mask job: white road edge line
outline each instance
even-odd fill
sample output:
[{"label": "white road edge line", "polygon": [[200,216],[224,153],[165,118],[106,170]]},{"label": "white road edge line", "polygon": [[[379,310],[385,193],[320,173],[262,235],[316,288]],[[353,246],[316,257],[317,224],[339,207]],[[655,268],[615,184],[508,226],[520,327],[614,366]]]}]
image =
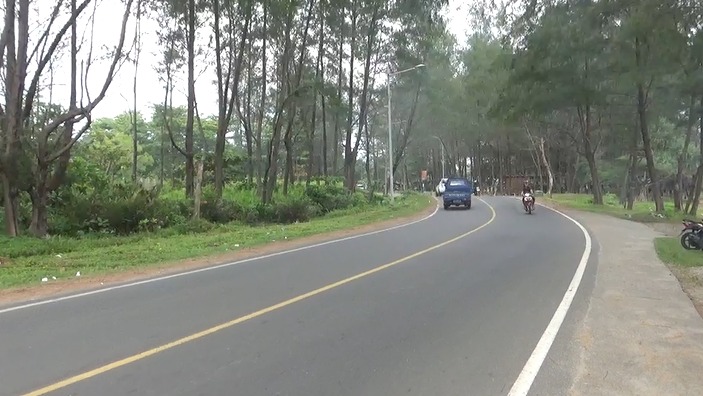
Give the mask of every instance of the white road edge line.
[{"label": "white road edge line", "polygon": [[33,307],[55,303],[121,289],[176,278],[219,269],[249,262],[256,261],[287,254],[311,249],[323,246],[360,238],[402,228],[425,221],[434,216],[438,212],[440,205],[440,201],[433,197],[437,203],[434,211],[430,214],[420,219],[379,230],[358,234],[314,244],[249,258],[222,264],[153,278],[122,284],[70,295],[9,307],[4,309],[0,309],[0,315]]},{"label": "white road edge line", "polygon": [[527,361],[517,379],[510,390],[507,396],[526,396],[538,374],[541,367],[559,331],[568,312],[582,280],[586,268],[590,257],[592,246],[592,241],[590,235],[583,225],[576,220],[558,210],[539,204],[537,205],[550,210],[566,218],[578,226],[581,230],[585,238],[585,249],[575,273],[562,300],[528,360]]}]

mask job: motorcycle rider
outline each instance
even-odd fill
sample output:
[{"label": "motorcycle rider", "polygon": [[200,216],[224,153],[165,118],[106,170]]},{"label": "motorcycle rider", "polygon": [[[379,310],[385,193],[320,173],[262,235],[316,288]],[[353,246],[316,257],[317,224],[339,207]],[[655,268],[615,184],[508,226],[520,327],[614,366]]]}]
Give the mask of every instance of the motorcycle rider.
[{"label": "motorcycle rider", "polygon": [[534,194],[533,189],[528,179],[527,179],[523,181],[522,192],[522,196],[523,204],[525,203],[524,201],[524,197],[527,193],[531,194],[533,201],[534,204],[535,202],[535,198]]}]

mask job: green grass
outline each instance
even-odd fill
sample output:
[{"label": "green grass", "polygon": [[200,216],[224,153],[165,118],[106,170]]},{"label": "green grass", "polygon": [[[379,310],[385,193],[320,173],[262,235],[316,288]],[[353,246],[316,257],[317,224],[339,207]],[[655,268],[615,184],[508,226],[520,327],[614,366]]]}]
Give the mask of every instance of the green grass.
[{"label": "green grass", "polygon": [[660,237],[655,239],[654,243],[657,254],[660,260],[668,264],[672,264],[684,267],[699,267],[703,266],[703,252],[697,251],[685,250],[680,244],[679,237]]},{"label": "green grass", "polygon": [[[661,216],[655,214],[655,206],[653,202],[642,202],[638,201],[634,203],[633,210],[626,210],[619,202],[618,197],[612,194],[604,195],[604,205],[592,205],[592,195],[580,194],[553,194],[551,201],[573,209],[607,214],[625,219],[642,222],[665,222],[680,221],[681,219],[694,216],[688,216],[674,210],[674,203],[671,201],[665,201],[665,209]],[[545,196],[543,199],[551,200]],[[703,216],[696,216],[699,218]]]},{"label": "green grass", "polygon": [[303,223],[284,225],[249,226],[235,223],[217,226],[208,232],[178,235],[167,229],[161,232],[140,234],[124,237],[88,237],[79,239],[54,237],[48,240],[41,240],[25,237],[11,239],[0,235],[0,289],[41,283],[43,277],[62,279],[74,277],[79,270],[82,276],[91,276],[128,270],[240,250],[244,248],[264,245],[275,241],[288,240],[356,227],[376,222],[409,216],[429,207],[434,201],[426,195],[410,194],[396,199],[395,204],[359,207],[330,213],[326,216]]}]

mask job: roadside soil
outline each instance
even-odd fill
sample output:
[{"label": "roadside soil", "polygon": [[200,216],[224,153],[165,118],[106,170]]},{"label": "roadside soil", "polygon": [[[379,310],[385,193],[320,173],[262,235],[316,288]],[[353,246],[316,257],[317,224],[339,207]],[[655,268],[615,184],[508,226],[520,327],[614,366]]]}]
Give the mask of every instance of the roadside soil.
[{"label": "roadside soil", "polygon": [[[669,270],[676,276],[683,290],[691,300],[697,311],[703,319],[703,268],[687,268],[664,263]],[[682,228],[679,223],[640,223],[646,225],[663,236],[677,236]],[[559,210],[574,210],[547,199],[543,199],[540,203]]]},{"label": "roadside soil", "polygon": [[118,284],[127,283],[207,267],[233,262],[249,258],[293,249],[305,246],[362,234],[388,228],[418,220],[430,214],[436,209],[436,205],[430,205],[427,209],[412,215],[343,230],[285,241],[277,241],[256,247],[246,248],[238,251],[215,255],[159,264],[102,275],[80,277],[56,281],[49,283],[0,290],[0,307],[14,303],[31,301],[68,294],[93,290]]}]

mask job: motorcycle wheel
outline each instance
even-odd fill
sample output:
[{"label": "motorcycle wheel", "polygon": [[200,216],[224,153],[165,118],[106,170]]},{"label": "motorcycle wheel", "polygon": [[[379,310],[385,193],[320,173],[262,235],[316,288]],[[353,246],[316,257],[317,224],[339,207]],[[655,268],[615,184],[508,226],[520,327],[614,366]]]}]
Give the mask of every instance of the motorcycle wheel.
[{"label": "motorcycle wheel", "polygon": [[693,235],[693,233],[689,231],[689,232],[684,233],[680,238],[680,242],[683,248],[687,250],[700,250],[692,239]]}]

